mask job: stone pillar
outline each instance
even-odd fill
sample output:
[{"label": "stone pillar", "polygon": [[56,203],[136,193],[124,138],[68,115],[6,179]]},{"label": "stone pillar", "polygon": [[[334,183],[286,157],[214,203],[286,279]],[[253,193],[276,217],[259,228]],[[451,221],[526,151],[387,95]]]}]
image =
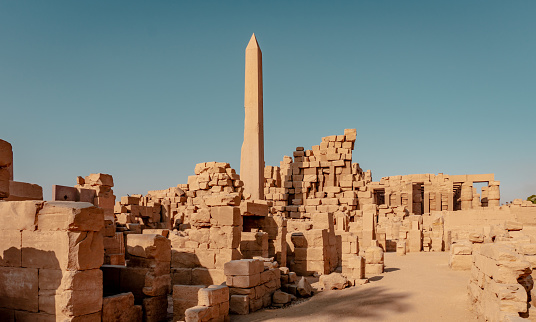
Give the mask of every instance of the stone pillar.
[{"label": "stone pillar", "polygon": [[491,181],[490,183],[489,181],[488,196],[488,207],[499,206],[500,206],[500,187],[499,189],[500,182],[498,181]]},{"label": "stone pillar", "polygon": [[472,183],[468,182],[464,182],[461,187],[461,192],[460,196],[461,202],[461,210],[468,210],[472,208],[473,192],[473,188]]},{"label": "stone pillar", "polygon": [[264,149],[263,126],[263,95],[262,72],[262,54],[254,34],[253,34],[246,49],[245,76],[245,114],[244,137],[241,153],[240,175],[243,182],[245,192],[251,195],[251,199],[256,200],[260,200],[264,199]]}]

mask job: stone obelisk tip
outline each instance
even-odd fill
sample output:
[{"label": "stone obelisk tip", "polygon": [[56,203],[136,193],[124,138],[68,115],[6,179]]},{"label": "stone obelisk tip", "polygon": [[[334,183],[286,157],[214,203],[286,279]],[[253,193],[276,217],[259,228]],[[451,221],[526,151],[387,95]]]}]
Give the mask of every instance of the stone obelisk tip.
[{"label": "stone obelisk tip", "polygon": [[246,48],[246,50],[248,49],[255,48],[260,49],[260,48],[258,44],[257,40],[254,33],[253,33],[248,44]]}]

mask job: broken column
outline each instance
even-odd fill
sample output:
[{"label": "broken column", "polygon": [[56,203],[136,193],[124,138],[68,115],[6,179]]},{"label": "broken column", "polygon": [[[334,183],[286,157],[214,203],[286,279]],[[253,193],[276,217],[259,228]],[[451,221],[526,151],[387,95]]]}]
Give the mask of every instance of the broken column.
[{"label": "broken column", "polygon": [[241,152],[240,176],[244,183],[245,193],[250,194],[252,200],[264,200],[264,155],[263,110],[262,58],[262,54],[254,34],[253,34],[246,49],[245,76],[245,110],[244,139]]}]

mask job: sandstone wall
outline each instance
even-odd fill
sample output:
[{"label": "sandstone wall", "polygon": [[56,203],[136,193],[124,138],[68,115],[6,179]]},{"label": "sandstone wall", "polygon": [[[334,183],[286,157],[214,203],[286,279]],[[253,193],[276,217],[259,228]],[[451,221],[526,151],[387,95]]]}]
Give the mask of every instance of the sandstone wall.
[{"label": "sandstone wall", "polygon": [[0,279],[0,313],[2,321],[22,321],[26,320],[53,321],[57,320],[70,321],[81,319],[85,321],[101,321],[103,283],[101,270],[104,254],[103,239],[101,231],[104,227],[104,217],[103,210],[89,203],[28,201],[0,201],[1,236]]}]

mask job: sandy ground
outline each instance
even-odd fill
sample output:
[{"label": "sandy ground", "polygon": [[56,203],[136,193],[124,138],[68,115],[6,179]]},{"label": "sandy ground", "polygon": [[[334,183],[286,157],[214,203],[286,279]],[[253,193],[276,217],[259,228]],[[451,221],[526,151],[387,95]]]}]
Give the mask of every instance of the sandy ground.
[{"label": "sandy ground", "polygon": [[467,287],[470,271],[451,271],[448,267],[448,252],[438,253],[422,253],[409,253],[405,256],[398,256],[394,253],[385,253],[386,272],[382,275],[372,278],[370,283],[364,285],[337,291],[331,291],[321,292],[305,302],[282,309],[266,309],[245,316],[231,315],[231,322],[262,321],[330,321],[334,322],[345,321],[454,321],[459,322],[476,321],[476,317],[471,310],[467,292]]}]

